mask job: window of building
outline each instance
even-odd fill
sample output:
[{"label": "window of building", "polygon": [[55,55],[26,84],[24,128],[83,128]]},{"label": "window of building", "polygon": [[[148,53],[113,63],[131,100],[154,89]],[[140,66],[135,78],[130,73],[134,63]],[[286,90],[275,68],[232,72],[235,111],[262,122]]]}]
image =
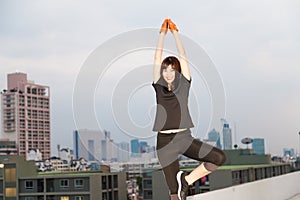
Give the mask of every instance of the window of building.
[{"label": "window of building", "polygon": [[5,171],[5,181],[8,182],[16,182],[16,168],[6,168]]},{"label": "window of building", "polygon": [[9,187],[5,188],[5,196],[8,197],[16,197],[16,188],[7,188]]},{"label": "window of building", "polygon": [[69,200],[69,197],[67,196],[62,196],[61,195],[60,200]]},{"label": "window of building", "polygon": [[[46,199],[49,200],[57,200],[57,197],[54,195],[47,195]],[[45,200],[44,197],[39,198],[41,199],[37,199],[40,200]]]},{"label": "window of building", "polygon": [[102,200],[107,200],[107,194],[108,193],[104,192],[102,194]]},{"label": "window of building", "polygon": [[75,196],[75,200],[84,200],[83,196]]},{"label": "window of building", "polygon": [[152,180],[146,180],[148,179],[144,180],[143,179],[144,188],[152,188]]},{"label": "window of building", "polygon": [[102,176],[102,189],[107,189],[107,181],[106,176]]},{"label": "window of building", "polygon": [[144,198],[147,199],[152,199],[153,198],[152,193],[152,191],[144,191]]},{"label": "window of building", "polygon": [[47,179],[46,182],[46,191],[49,192],[54,192],[55,186],[54,179]]},{"label": "window of building", "polygon": [[33,189],[33,181],[31,180],[26,180],[25,183],[25,189]]},{"label": "window of building", "polygon": [[69,180],[67,179],[61,179],[60,182],[60,186],[61,188],[65,188],[69,187]]},{"label": "window of building", "polygon": [[34,197],[25,197],[25,200],[34,200]]},{"label": "window of building", "polygon": [[75,180],[74,184],[76,188],[82,188],[84,184],[84,180],[82,179],[75,179]]},{"label": "window of building", "polygon": [[108,188],[112,188],[112,176],[110,174],[108,177]]},{"label": "window of building", "polygon": [[114,199],[118,199],[118,192],[116,191],[114,191]]},{"label": "window of building", "polygon": [[114,174],[113,179],[114,188],[118,188],[118,177],[119,176],[115,175]]}]

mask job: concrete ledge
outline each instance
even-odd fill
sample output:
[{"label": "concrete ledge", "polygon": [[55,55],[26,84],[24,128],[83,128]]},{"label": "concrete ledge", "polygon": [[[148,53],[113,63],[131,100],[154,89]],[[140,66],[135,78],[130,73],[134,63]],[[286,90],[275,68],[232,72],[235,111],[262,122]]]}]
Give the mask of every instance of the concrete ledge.
[{"label": "concrete ledge", "polygon": [[218,199],[227,200],[251,200],[255,199],[262,200],[286,200],[298,194],[300,190],[300,186],[299,182],[300,178],[300,172],[296,172],[283,175],[265,179],[258,181],[248,183],[214,191],[206,193],[188,197],[187,200],[203,200],[201,199],[210,200],[214,200]]}]

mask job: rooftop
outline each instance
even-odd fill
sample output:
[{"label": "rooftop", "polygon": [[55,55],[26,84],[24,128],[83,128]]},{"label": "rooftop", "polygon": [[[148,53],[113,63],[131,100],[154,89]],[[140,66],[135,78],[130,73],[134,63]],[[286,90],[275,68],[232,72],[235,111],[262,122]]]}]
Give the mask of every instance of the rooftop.
[{"label": "rooftop", "polygon": [[187,200],[202,200],[200,199],[211,200],[219,199],[226,200],[251,200],[255,199],[260,200],[300,200],[300,186],[299,182],[300,178],[300,172],[294,172],[283,175],[274,177],[252,182],[239,185],[231,187],[210,192],[201,194],[188,197]]}]

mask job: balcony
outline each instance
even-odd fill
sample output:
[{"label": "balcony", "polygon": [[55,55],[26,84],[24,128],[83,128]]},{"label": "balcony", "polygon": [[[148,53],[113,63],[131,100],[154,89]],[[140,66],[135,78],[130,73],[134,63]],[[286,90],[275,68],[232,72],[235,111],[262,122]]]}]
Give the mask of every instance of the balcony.
[{"label": "balcony", "polygon": [[300,172],[293,172],[295,173],[290,173],[283,175],[274,177],[252,182],[239,185],[223,189],[213,191],[206,193],[201,194],[187,197],[187,200],[203,200],[201,199],[210,200],[214,200],[218,199],[227,200],[251,200],[255,199],[260,200],[300,200],[300,186],[299,182],[300,178]]}]

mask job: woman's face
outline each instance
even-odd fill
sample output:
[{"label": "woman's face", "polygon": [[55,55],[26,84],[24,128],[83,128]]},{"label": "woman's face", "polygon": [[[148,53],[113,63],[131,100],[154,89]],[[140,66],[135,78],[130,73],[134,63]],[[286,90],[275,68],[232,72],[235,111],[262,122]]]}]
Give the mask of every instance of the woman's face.
[{"label": "woman's face", "polygon": [[162,70],[162,75],[164,80],[169,84],[171,84],[175,79],[175,71],[170,64],[168,67]]}]

